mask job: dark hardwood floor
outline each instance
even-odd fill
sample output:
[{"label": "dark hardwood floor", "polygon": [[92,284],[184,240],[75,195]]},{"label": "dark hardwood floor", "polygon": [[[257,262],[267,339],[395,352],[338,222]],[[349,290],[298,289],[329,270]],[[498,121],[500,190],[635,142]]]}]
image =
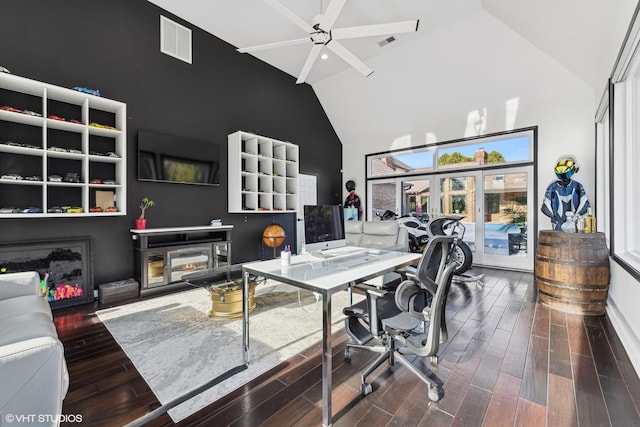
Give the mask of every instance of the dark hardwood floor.
[{"label": "dark hardwood floor", "polygon": [[[445,397],[437,404],[427,400],[427,387],[399,364],[390,369],[385,364],[374,373],[373,393],[363,398],[359,392],[359,373],[373,357],[371,353],[355,351],[350,363],[344,362],[343,351],[348,338],[342,331],[334,334],[333,389],[334,423],[335,427],[368,426],[640,426],[640,381],[607,316],[583,317],[552,310],[538,303],[533,274],[476,268],[474,274],[484,273],[484,284],[453,284],[446,308],[450,338],[442,347],[436,373],[444,381]],[[94,313],[100,303],[54,311],[57,329],[64,344],[70,377],[70,388],[63,405],[63,414],[81,414],[84,424],[94,426],[118,426],[126,424],[161,405],[130,361]],[[321,374],[320,347],[319,343],[239,389],[177,424],[166,414],[147,424],[151,426],[321,426]],[[423,366],[416,357],[413,364]]]}]

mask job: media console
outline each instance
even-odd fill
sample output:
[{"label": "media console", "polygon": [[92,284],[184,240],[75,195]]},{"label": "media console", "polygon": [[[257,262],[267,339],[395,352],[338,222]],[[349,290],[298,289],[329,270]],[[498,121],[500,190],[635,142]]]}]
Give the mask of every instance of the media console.
[{"label": "media console", "polygon": [[139,281],[142,294],[160,290],[164,287],[184,283],[182,277],[187,274],[202,270],[217,269],[226,274],[229,280],[231,269],[231,238],[232,224],[221,226],[203,226],[181,227],[153,228],[141,230],[135,229],[130,230],[134,243],[135,271],[135,278]]}]

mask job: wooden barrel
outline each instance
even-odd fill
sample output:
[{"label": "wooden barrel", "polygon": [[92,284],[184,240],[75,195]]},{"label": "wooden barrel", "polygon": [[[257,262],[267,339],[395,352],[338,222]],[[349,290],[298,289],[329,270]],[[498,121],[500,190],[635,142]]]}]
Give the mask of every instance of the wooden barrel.
[{"label": "wooden barrel", "polygon": [[607,247],[604,233],[567,233],[560,231],[540,231],[537,245],[535,261],[535,275],[540,301],[544,304],[556,309],[569,313],[587,315],[604,315],[610,280],[609,252]]}]

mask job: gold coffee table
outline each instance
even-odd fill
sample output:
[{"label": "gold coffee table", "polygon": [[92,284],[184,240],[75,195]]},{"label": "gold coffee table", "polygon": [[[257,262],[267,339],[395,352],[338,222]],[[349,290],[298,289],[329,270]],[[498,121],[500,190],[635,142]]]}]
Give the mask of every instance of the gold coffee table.
[{"label": "gold coffee table", "polygon": [[[211,298],[211,309],[208,313],[210,317],[233,318],[241,317],[243,308],[243,290],[242,279],[235,281],[230,281],[208,287]],[[256,309],[257,305],[254,298],[255,294],[256,282],[249,282],[249,313],[251,313]]]},{"label": "gold coffee table", "polygon": [[[205,289],[209,292],[211,301],[211,308],[208,315],[213,318],[236,318],[242,316],[243,306],[243,284],[242,279],[230,280],[226,277],[226,272],[222,272],[218,269],[209,269],[195,272],[183,276],[182,280],[194,286],[201,287]],[[249,282],[249,313],[251,313],[256,309],[257,305],[255,301],[255,289],[258,283],[255,279]]]}]

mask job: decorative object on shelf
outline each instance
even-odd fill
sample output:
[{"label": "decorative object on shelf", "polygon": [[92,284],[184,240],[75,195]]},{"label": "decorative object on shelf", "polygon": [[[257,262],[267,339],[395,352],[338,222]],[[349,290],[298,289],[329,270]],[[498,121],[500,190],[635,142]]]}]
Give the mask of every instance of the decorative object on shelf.
[{"label": "decorative object on shelf", "polygon": [[587,213],[584,217],[584,225],[583,232],[588,233],[595,233],[596,231],[596,225],[595,218],[592,214],[592,210],[590,206],[587,211]]},{"label": "decorative object on shelf", "polygon": [[566,221],[561,225],[561,229],[563,232],[574,233],[578,230],[576,230],[576,225],[575,220],[573,214],[573,212],[566,212]]},{"label": "decorative object on shelf", "polygon": [[283,228],[279,225],[274,223],[270,225],[265,228],[262,234],[262,241],[264,245],[270,248],[273,248],[273,258],[277,257],[276,256],[276,248],[277,248],[283,245],[286,237],[286,234]]},{"label": "decorative object on shelf", "polygon": [[101,96],[100,91],[84,87],[74,86],[72,89],[77,91],[96,96]]},{"label": "decorative object on shelf", "polygon": [[146,229],[146,224],[145,211],[149,208],[155,206],[155,202],[152,200],[146,197],[145,196],[142,200],[140,205],[141,213],[138,219],[136,219],[135,224],[136,229]]}]

